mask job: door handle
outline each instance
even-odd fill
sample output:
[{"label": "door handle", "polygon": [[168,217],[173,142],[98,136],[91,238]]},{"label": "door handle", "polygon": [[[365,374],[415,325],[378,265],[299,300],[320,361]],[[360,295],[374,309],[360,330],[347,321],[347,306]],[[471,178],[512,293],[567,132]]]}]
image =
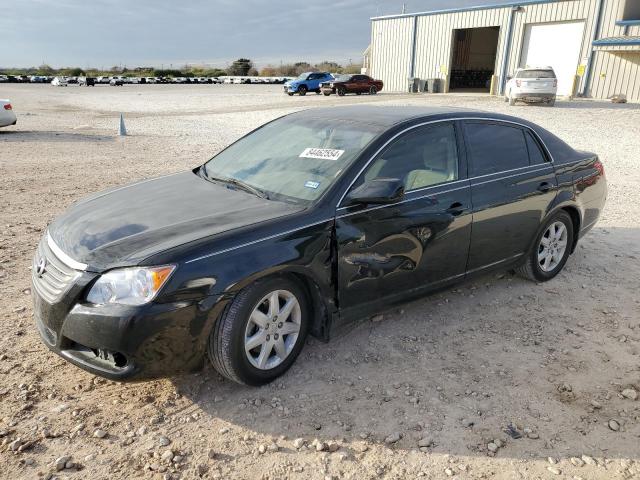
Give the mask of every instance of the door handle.
[{"label": "door handle", "polygon": [[465,209],[461,202],[455,202],[445,211],[453,216],[457,216],[463,213]]},{"label": "door handle", "polygon": [[552,186],[552,185],[547,182],[543,182],[538,186],[538,190],[541,192],[547,192],[551,190]]}]

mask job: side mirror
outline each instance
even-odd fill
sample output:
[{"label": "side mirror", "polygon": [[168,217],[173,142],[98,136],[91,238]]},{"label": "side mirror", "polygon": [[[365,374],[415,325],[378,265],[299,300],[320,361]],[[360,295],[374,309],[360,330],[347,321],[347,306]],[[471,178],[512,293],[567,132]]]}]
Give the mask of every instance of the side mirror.
[{"label": "side mirror", "polygon": [[511,80],[513,77],[510,75],[509,75],[506,77],[507,81]]},{"label": "side mirror", "polygon": [[346,198],[347,205],[368,204],[391,204],[400,200],[404,194],[404,184],[401,180],[394,178],[377,178],[366,182],[349,193]]}]

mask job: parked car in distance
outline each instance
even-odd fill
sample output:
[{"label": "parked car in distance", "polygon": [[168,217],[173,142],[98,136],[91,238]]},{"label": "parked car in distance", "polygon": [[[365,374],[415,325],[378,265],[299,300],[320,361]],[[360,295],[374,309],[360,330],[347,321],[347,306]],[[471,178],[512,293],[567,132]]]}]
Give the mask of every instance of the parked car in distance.
[{"label": "parked car in distance", "polygon": [[66,78],[64,77],[54,77],[52,81],[51,80],[51,85],[55,86],[64,87],[68,86],[68,82]]},{"label": "parked car in distance", "polygon": [[124,84],[124,79],[120,78],[113,78],[109,81],[109,85],[114,86],[123,86]]},{"label": "parked car in distance", "polygon": [[302,96],[306,95],[307,92],[314,92],[318,94],[320,93],[320,86],[322,82],[333,80],[333,76],[327,72],[306,72],[291,80],[284,83],[284,92],[291,96],[297,93]]},{"label": "parked car in distance", "polygon": [[0,83],[9,83],[9,77],[5,75],[0,75]]},{"label": "parked car in distance", "polygon": [[78,77],[78,85],[81,86],[95,86],[96,80],[97,79],[93,77],[89,77],[81,76],[83,77]]},{"label": "parked car in distance", "polygon": [[514,76],[508,80],[505,90],[505,99],[512,107],[518,101],[530,103],[545,103],[551,107],[555,104],[557,89],[557,79],[554,70],[550,67],[531,68],[530,67],[517,69]]},{"label": "parked car in distance", "polygon": [[15,125],[17,122],[17,118],[9,99],[0,99],[0,127],[3,127]]},{"label": "parked car in distance", "polygon": [[581,238],[596,224],[608,194],[603,166],[596,154],[574,149],[551,133],[529,121],[501,114],[460,109],[360,105],[300,111],[275,120],[251,132],[196,169],[144,181],[91,196],[74,204],[48,226],[34,256],[32,276],[35,321],[44,344],[67,360],[93,373],[117,380],[140,379],[200,368],[207,357],[222,376],[251,386],[267,383],[287,371],[303,347],[307,333],[328,341],[338,325],[493,270],[517,269],[524,277],[540,283],[556,277]]},{"label": "parked car in distance", "polygon": [[383,89],[383,82],[380,80],[375,80],[366,75],[358,74],[343,74],[337,76],[333,81],[327,82],[323,82],[321,86],[321,91],[326,97],[334,93],[343,96],[348,93],[354,93],[358,95],[365,93],[374,95]]}]

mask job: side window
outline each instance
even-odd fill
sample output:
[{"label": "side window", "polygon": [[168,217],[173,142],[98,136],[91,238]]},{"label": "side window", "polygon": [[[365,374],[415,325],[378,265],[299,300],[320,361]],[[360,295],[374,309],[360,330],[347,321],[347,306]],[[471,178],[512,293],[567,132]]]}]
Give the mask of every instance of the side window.
[{"label": "side window", "polygon": [[479,176],[529,166],[529,157],[523,130],[519,128],[500,124],[476,122],[466,122],[465,127],[469,153],[471,158],[471,176]]},{"label": "side window", "polygon": [[308,80],[314,80],[318,78],[318,75],[314,73],[313,73],[308,76]]},{"label": "side window", "polygon": [[409,191],[456,180],[458,179],[458,156],[455,130],[452,123],[445,123],[431,126],[417,128],[401,136],[386,147],[370,165],[358,183],[382,177],[399,179],[405,182],[405,191]]},{"label": "side window", "polygon": [[528,148],[530,165],[534,165],[541,164],[545,163],[546,159],[537,141],[535,140],[530,132],[526,131],[525,134],[527,146]]}]

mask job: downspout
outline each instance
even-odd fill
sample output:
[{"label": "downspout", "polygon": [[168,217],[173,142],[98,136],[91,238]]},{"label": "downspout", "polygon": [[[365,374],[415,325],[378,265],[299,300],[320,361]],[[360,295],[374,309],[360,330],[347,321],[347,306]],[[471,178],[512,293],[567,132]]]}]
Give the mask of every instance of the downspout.
[{"label": "downspout", "polygon": [[501,72],[500,79],[500,84],[499,95],[503,95],[506,84],[506,79],[508,63],[508,59],[512,40],[512,34],[514,21],[516,12],[521,8],[518,6],[513,6],[511,11],[507,28],[507,31],[503,53],[503,59]]},{"label": "downspout", "polygon": [[414,16],[413,29],[412,41],[411,52],[411,58],[410,62],[409,77],[415,77],[415,72],[416,50],[417,35],[418,15]]},{"label": "downspout", "polygon": [[604,7],[604,0],[598,0],[598,11],[589,48],[589,54],[585,71],[581,92],[581,96],[586,96],[592,76],[592,67],[594,52],[593,42],[595,42],[599,37],[601,29],[601,24]]}]

